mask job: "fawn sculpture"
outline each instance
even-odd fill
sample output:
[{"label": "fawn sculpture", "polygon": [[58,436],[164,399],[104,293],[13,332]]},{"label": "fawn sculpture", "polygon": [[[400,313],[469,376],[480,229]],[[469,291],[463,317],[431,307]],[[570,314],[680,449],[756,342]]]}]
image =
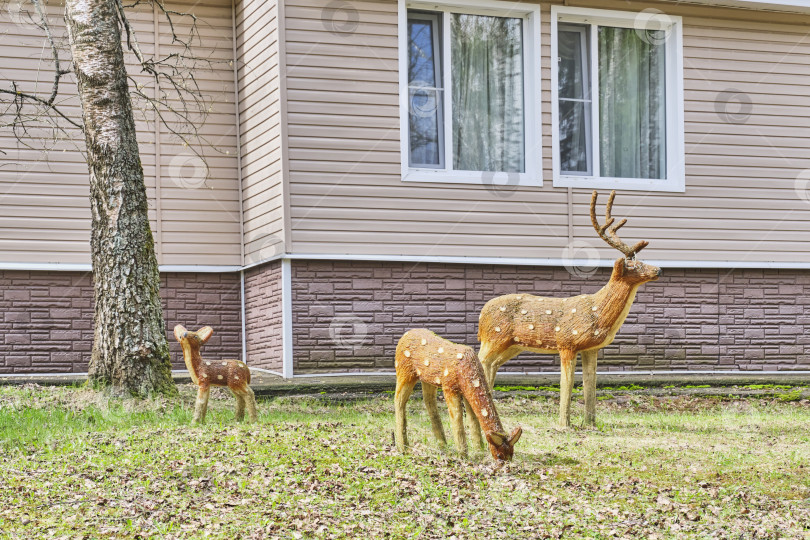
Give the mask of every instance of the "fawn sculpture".
[{"label": "fawn sculpture", "polygon": [[[511,461],[514,446],[522,434],[521,427],[515,428],[509,437],[504,431],[480,362],[473,348],[451,342],[426,329],[417,329],[406,332],[398,342],[395,358],[397,379],[395,397],[396,443],[399,450],[404,453],[408,447],[406,409],[407,402],[417,382],[421,381],[423,394],[434,434],[442,445],[447,443],[438,413],[436,399],[437,388],[441,386],[447,404],[455,443],[460,454],[466,455],[467,447],[462,415],[462,399],[471,407],[484,431],[492,456],[499,461]],[[478,431],[478,423],[473,423],[474,428]]]},{"label": "fawn sculpture", "polygon": [[235,416],[237,421],[243,420],[246,406],[250,422],[256,422],[257,416],[255,394],[249,386],[251,377],[249,368],[243,362],[235,360],[213,361],[203,361],[200,352],[201,346],[207,342],[213,334],[213,329],[208,325],[195,332],[188,331],[181,324],[174,327],[174,335],[182,347],[185,364],[190,373],[192,380],[198,387],[198,392],[193,419],[193,423],[203,423],[206,415],[209,396],[211,386],[227,386],[233,394],[236,400]]},{"label": "fawn sculpture", "polygon": [[600,226],[596,216],[597,191],[593,191],[590,210],[592,224],[597,233],[606,243],[623,253],[624,257],[616,259],[609,282],[596,293],[566,298],[551,298],[522,294],[513,294],[497,297],[486,303],[480,314],[478,337],[481,344],[479,354],[489,385],[493,385],[498,368],[521,352],[559,353],[561,361],[560,406],[559,424],[563,427],[570,426],[570,407],[577,354],[581,352],[585,406],[585,424],[595,425],[597,351],[611,343],[628,315],[640,284],[658,279],[661,274],[660,268],[634,260],[636,254],[649,244],[643,240],[630,247],[618,237],[617,232],[628,220],[624,219],[614,225],[614,218],[610,216],[616,191],[611,192],[606,208],[605,224]]}]

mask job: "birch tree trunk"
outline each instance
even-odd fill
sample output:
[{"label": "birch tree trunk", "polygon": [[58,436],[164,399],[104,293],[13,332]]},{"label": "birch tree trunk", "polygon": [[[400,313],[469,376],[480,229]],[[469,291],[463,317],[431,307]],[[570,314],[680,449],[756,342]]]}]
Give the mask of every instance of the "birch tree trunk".
[{"label": "birch tree trunk", "polygon": [[95,303],[94,324],[94,342],[89,369],[90,381],[98,385],[118,387],[136,396],[144,396],[152,392],[175,393],[159,293],[159,272],[147,211],[147,199],[126,75],[116,0],[66,0],[66,19],[82,111],[89,171],[92,220],[91,246]]}]

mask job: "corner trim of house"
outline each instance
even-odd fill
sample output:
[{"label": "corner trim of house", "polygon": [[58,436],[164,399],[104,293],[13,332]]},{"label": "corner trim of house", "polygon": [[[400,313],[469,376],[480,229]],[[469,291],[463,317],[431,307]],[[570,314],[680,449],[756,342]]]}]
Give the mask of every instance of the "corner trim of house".
[{"label": "corner trim of house", "polygon": [[292,309],[292,267],[290,258],[282,258],[281,263],[282,301],[282,375],[285,379],[293,377],[293,354]]}]

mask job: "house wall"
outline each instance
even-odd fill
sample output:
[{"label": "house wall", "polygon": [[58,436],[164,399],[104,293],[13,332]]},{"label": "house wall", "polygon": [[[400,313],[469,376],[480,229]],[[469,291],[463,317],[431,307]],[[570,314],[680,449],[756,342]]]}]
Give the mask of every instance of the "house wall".
[{"label": "house wall", "polygon": [[[345,371],[392,371],[397,340],[409,329],[425,327],[448,339],[477,347],[478,316],[483,305],[492,297],[519,292],[550,296],[571,296],[596,292],[609,279],[609,269],[578,271],[546,267],[384,262],[292,261],[294,374]],[[666,269],[661,279],[641,287],[628,317],[613,343],[599,352],[599,371],[721,370],[770,371],[810,370],[810,317],[806,313],[810,298],[810,270],[697,269]],[[558,356],[524,353],[503,366],[500,370],[518,372],[559,371]]]},{"label": "house wall", "polygon": [[[138,141],[149,201],[151,226],[160,265],[241,265],[239,188],[237,180],[235,90],[233,68],[233,26],[231,2],[174,2],[166,3],[167,9],[193,12],[198,18],[199,41],[194,43],[193,54],[204,59],[193,72],[210,110],[206,118],[194,113],[191,117],[200,134],[199,158],[164,126],[156,125],[154,115],[143,100],[134,100]],[[0,263],[89,263],[90,212],[88,171],[81,152],[83,141],[80,131],[71,129],[54,140],[54,131],[45,122],[18,141],[7,127],[0,134],[0,200]],[[22,90],[49,92],[53,74],[41,30],[33,26],[25,12],[18,13],[19,2],[0,10],[0,63],[6,87],[16,80]],[[156,53],[161,57],[176,51],[166,19],[149,5],[129,12],[141,48],[146,57]],[[81,119],[72,74],[59,90],[64,109],[75,119]],[[48,7],[50,23],[59,43],[66,44],[62,4],[53,1]],[[128,56],[129,73],[147,96],[156,96],[154,82],[135,68],[132,56]],[[189,32],[189,19],[173,16],[177,34],[183,36]],[[62,51],[63,69],[70,54]],[[156,52],[155,33],[161,35]],[[175,98],[171,106],[180,106]]]},{"label": "house wall", "polygon": [[[348,0],[338,4],[323,0],[287,0],[285,4],[287,41],[285,61],[289,133],[289,179],[292,252],[299,254],[339,254],[561,258],[567,245],[579,239],[595,247],[603,260],[616,255],[596,239],[588,217],[589,189],[555,188],[551,186],[550,2],[541,2],[541,76],[543,187],[506,190],[469,184],[403,183],[401,177],[398,92],[397,7],[396,0]],[[683,18],[686,164],[686,193],[620,192],[614,214],[631,217],[625,237],[652,241],[644,256],[661,261],[797,262],[810,264],[810,191],[810,155],[804,133],[810,126],[810,94],[806,91],[810,60],[810,45],[805,40],[809,16],[717,8],[670,2],[570,0],[567,5],[638,11],[653,8]],[[739,106],[727,102],[729,93],[741,94],[750,104]]]},{"label": "house wall", "polygon": [[279,6],[277,1],[244,0],[236,4],[239,96],[244,233],[245,264],[257,263],[284,252],[284,216],[282,138],[281,76],[279,65],[280,35]]},{"label": "house wall", "polygon": [[[0,373],[86,373],[93,341],[93,292],[90,272],[0,271],[0,330]],[[161,275],[161,294],[173,369],[185,369],[180,347],[171,331],[177,323],[194,330],[206,325],[213,326],[215,333],[202,350],[205,359],[235,359],[241,357],[241,316],[240,281],[238,273],[170,273]]]},{"label": "house wall", "polygon": [[282,312],[282,290],[281,261],[275,261],[245,270],[245,328],[246,354],[249,365],[275,372],[281,374],[283,369]]}]

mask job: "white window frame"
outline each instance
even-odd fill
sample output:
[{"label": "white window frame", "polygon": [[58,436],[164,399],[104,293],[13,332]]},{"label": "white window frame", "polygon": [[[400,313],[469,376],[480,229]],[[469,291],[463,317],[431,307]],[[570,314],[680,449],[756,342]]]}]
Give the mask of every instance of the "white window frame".
[{"label": "white window frame", "polygon": [[[462,183],[486,185],[542,186],[542,141],[540,41],[540,6],[515,2],[487,0],[438,0],[434,2],[398,0],[399,64],[401,171],[403,181],[414,182]],[[524,157],[525,171],[521,173],[452,170],[452,133],[452,117],[450,24],[450,13],[458,13],[517,18],[523,19],[524,131]],[[441,61],[443,68],[443,91],[444,169],[432,168],[412,168],[409,164],[410,157],[408,63],[408,10],[417,10],[441,13],[442,25]]]},{"label": "white window frame", "polygon": [[[654,12],[631,12],[561,6],[551,6],[551,94],[553,186],[595,189],[614,189],[677,192],[685,192],[684,98],[683,93],[683,51],[682,18]],[[592,171],[599,168],[599,118],[597,113],[599,105],[598,77],[593,76],[598,70],[596,26],[661,29],[668,32],[665,54],[666,70],[666,179],[648,179],[603,177],[593,174],[560,174],[560,151],[558,89],[558,24],[578,24],[591,25],[590,53],[591,71],[590,83],[593,108],[590,133]]]}]

